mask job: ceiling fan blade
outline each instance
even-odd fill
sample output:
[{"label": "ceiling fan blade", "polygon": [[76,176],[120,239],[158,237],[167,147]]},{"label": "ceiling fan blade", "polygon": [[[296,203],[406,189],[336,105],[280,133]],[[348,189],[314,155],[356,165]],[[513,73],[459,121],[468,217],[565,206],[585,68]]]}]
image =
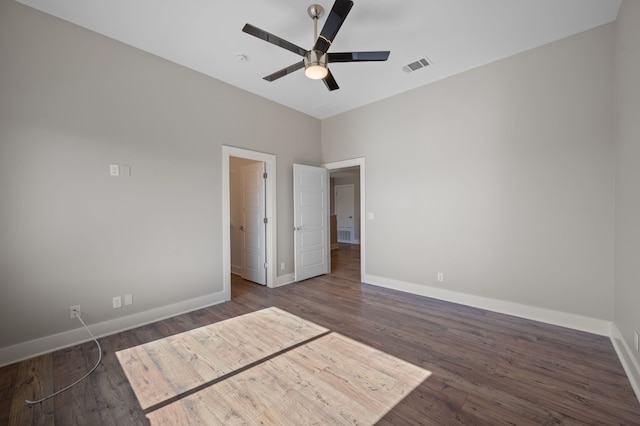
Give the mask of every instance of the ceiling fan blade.
[{"label": "ceiling fan blade", "polygon": [[273,81],[280,78],[285,76],[304,67],[304,61],[299,61],[301,62],[296,63],[276,72],[264,77],[263,79],[269,81]]},{"label": "ceiling fan blade", "polygon": [[243,28],[242,31],[248,34],[252,35],[256,37],[264,40],[270,43],[283,48],[297,54],[301,56],[305,56],[308,52],[306,50],[296,45],[270,33],[247,23]]},{"label": "ceiling fan blade", "polygon": [[328,62],[332,63],[335,62],[354,62],[377,61],[385,61],[388,59],[390,52],[388,51],[369,51],[365,52],[348,52],[328,53]]},{"label": "ceiling fan blade", "polygon": [[328,73],[326,77],[323,80],[324,83],[328,90],[331,91],[339,89],[339,87],[332,74],[330,70],[327,69]]},{"label": "ceiling fan blade", "polygon": [[319,50],[326,53],[347,16],[354,3],[350,0],[336,0],[328,16],[320,34],[313,48],[315,50]]}]

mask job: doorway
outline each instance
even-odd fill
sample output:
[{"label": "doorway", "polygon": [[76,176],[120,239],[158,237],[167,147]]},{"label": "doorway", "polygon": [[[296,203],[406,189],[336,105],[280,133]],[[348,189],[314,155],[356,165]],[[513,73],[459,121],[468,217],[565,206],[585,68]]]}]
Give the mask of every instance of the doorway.
[{"label": "doorway", "polygon": [[[351,251],[357,250],[360,256],[350,258],[354,259],[357,258],[360,262],[360,280],[365,282],[366,276],[366,233],[365,210],[366,203],[365,159],[362,157],[353,159],[329,163],[323,165],[329,172],[332,187],[335,187],[335,182],[351,183],[358,184],[359,190],[354,190],[353,238],[350,244],[339,243],[337,246],[339,251],[341,246],[343,250],[348,249]],[[332,195],[330,202],[331,206],[331,213],[335,212],[335,197]],[[332,252],[332,258],[336,256]]]},{"label": "doorway", "polygon": [[264,208],[265,214],[264,220],[265,230],[265,256],[264,267],[266,271],[266,287],[275,287],[276,275],[275,261],[277,253],[277,248],[275,234],[276,212],[276,159],[275,155],[222,145],[222,262],[222,271],[223,291],[225,300],[230,300],[231,296],[231,228],[233,224],[231,220],[231,197],[230,174],[232,157],[264,163],[265,176],[264,180],[265,186]]},{"label": "doorway", "polygon": [[[347,172],[340,171],[331,174],[332,181],[334,206],[333,211],[336,217],[335,223],[336,229],[336,239],[338,243],[349,243],[353,244],[357,242],[357,235],[359,235],[359,223],[356,219],[355,215],[356,195],[356,187],[359,191],[359,170],[354,171],[353,175],[349,174],[350,170]],[[357,180],[352,183],[344,183],[344,180],[352,181]]]},{"label": "doorway", "polygon": [[231,272],[257,284],[266,285],[266,226],[264,222],[265,214],[265,193],[264,162],[235,157],[231,156],[230,161],[230,234],[231,264]]}]

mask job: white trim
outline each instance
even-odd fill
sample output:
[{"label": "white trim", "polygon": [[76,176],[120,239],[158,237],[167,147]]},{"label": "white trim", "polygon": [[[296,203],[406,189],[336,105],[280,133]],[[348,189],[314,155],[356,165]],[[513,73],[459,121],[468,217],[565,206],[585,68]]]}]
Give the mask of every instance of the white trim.
[{"label": "white trim", "polygon": [[295,276],[293,273],[285,275],[281,276],[278,276],[275,284],[274,287],[278,287],[294,283],[295,281]]},{"label": "white trim", "polygon": [[354,167],[359,167],[360,175],[360,242],[361,246],[360,250],[361,264],[361,277],[367,276],[366,269],[366,187],[365,158],[363,157],[345,160],[323,164],[322,167],[326,168],[328,171]]},{"label": "white trim", "polygon": [[616,324],[614,323],[612,327],[611,341],[629,380],[637,398],[640,402],[640,366],[635,358],[631,349],[627,344]]},{"label": "white trim", "polygon": [[268,221],[266,228],[266,241],[267,287],[273,288],[276,283],[276,271],[274,259],[277,255],[277,233],[276,224],[277,220],[276,209],[276,155],[269,154],[223,145],[222,150],[222,270],[223,293],[228,301],[231,297],[231,284],[230,280],[231,270],[230,239],[230,191],[229,162],[231,156],[264,162],[267,175],[266,186],[266,213]]},{"label": "white trim", "polygon": [[[216,293],[145,311],[121,317],[95,324],[91,324],[91,317],[83,315],[84,320],[93,334],[98,338],[114,334],[189,312],[225,302],[224,292]],[[0,349],[0,367],[92,340],[84,328],[75,329],[37,339]]]},{"label": "white trim", "polygon": [[501,300],[461,293],[443,289],[370,275],[365,275],[361,282],[405,292],[469,306],[532,320],[560,326],[604,336],[611,336],[613,322],[609,321],[521,304]]}]

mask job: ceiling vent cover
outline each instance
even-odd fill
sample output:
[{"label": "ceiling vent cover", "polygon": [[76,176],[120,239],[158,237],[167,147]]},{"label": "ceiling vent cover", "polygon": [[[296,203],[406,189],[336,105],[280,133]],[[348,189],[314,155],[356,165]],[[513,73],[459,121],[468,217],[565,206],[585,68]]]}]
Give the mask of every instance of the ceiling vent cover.
[{"label": "ceiling vent cover", "polygon": [[430,63],[426,57],[425,57],[402,67],[403,71],[407,73],[409,73],[415,71],[419,69],[424,68],[430,65]]}]

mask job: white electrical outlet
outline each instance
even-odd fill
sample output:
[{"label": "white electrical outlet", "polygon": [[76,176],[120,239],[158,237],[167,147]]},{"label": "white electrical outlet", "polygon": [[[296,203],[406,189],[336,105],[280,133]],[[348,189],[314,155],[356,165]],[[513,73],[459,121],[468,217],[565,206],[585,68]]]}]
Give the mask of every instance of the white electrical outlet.
[{"label": "white electrical outlet", "polygon": [[132,294],[125,294],[124,297],[124,305],[127,306],[132,305],[133,301]]},{"label": "white electrical outlet", "polygon": [[122,301],[120,296],[116,296],[118,297],[113,297],[113,308],[116,309],[121,307],[122,305]]},{"label": "white electrical outlet", "polygon": [[118,164],[110,164],[109,166],[110,176],[120,176],[120,168]]},{"label": "white electrical outlet", "polygon": [[285,262],[282,262],[280,266],[280,268],[283,272],[285,269]]},{"label": "white electrical outlet", "polygon": [[640,340],[639,333],[637,332],[635,332],[635,349],[638,353],[640,350]]},{"label": "white electrical outlet", "polygon": [[438,272],[440,273],[437,273],[437,281],[439,282],[443,282],[444,280],[444,274],[442,272]]},{"label": "white electrical outlet", "polygon": [[69,317],[70,319],[74,319],[78,317],[77,316],[76,313],[81,315],[80,306],[81,305],[74,305],[69,307]]}]

